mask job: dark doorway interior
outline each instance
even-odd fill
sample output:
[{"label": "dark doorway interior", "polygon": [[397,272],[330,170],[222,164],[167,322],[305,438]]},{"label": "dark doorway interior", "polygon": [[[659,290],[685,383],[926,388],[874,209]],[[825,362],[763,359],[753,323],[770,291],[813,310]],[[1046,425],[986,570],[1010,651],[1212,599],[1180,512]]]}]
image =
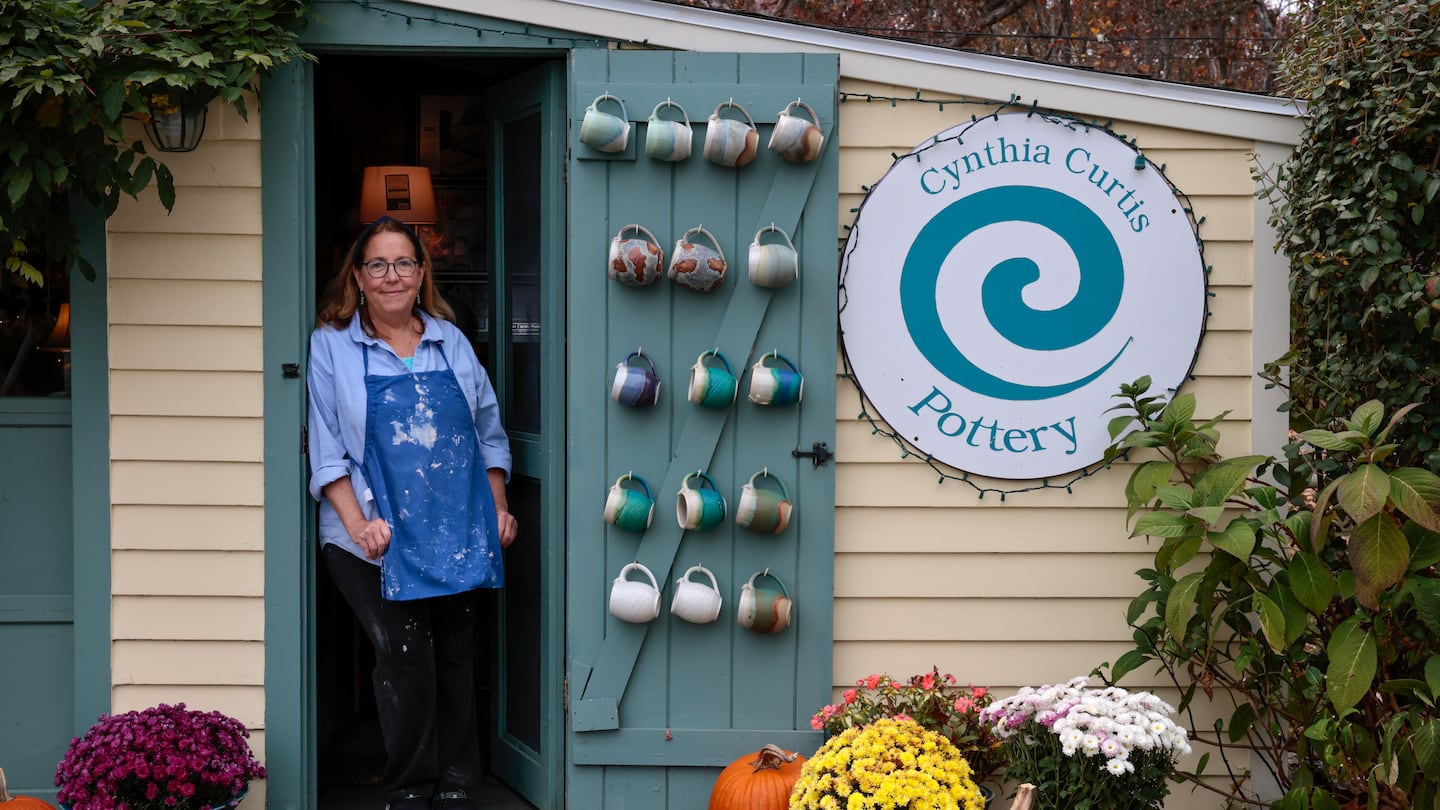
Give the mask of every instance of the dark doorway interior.
[{"label": "dark doorway interior", "polygon": [[[441,292],[457,311],[457,324],[470,336],[482,363],[491,369],[494,301],[485,267],[487,237],[495,217],[487,209],[491,195],[484,101],[490,85],[535,67],[541,59],[512,57],[480,59],[371,54],[360,56],[321,53],[314,71],[316,301],[320,299],[362,224],[359,206],[365,166],[431,165],[438,211],[436,225],[420,228],[430,247]],[[320,810],[381,807],[383,757],[369,677],[373,661],[365,636],[317,560],[315,632],[315,666]],[[532,808],[487,768],[483,795],[476,797],[477,807]],[[483,659],[477,668],[481,729],[493,729],[495,683],[500,674]],[[495,650],[499,603],[488,593],[479,649]],[[493,736],[481,753],[488,758]]]}]

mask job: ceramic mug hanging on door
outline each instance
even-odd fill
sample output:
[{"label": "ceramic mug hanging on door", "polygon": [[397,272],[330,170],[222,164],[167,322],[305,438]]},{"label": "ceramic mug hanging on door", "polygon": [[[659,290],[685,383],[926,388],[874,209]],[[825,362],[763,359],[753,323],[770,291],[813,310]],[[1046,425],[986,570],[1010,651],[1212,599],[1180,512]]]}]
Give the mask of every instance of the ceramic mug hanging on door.
[{"label": "ceramic mug hanging on door", "polygon": [[727,359],[718,349],[713,349],[701,354],[691,369],[690,382],[687,397],[690,402],[710,409],[726,409],[735,401],[738,390],[738,382]]},{"label": "ceramic mug hanging on door", "polygon": [[[732,99],[718,105],[707,120],[704,155],[709,160],[720,165],[730,167],[741,167],[753,161],[758,153],[759,136],[753,121],[746,110]],[[731,108],[743,116],[745,120],[723,117],[722,112]]]},{"label": "ceramic mug hanging on door", "polygon": [[[809,162],[818,156],[823,146],[824,137],[814,110],[798,98],[789,104],[778,114],[769,143],[769,148],[785,160],[795,162]],[[808,115],[809,120],[792,113],[792,110],[802,110]]]},{"label": "ceramic mug hanging on door", "polygon": [[[677,581],[672,598],[671,613],[688,622],[700,624],[713,622],[718,618],[723,600],[713,573],[701,565],[691,566]],[[691,579],[693,574],[701,574],[709,579],[709,584]]]},{"label": "ceramic mug hanging on door", "polygon": [[[773,223],[771,225],[758,231],[749,247],[748,256],[748,271],[750,283],[768,288],[778,288],[786,286],[796,280],[799,268],[798,255],[788,235]],[[768,243],[762,244],[761,239],[768,233],[776,234],[784,243]]]},{"label": "ceramic mug hanging on door", "polygon": [[[728,267],[722,249],[713,235],[701,225],[689,229],[677,240],[670,264],[668,274],[671,281],[698,292],[711,292],[722,285]],[[703,237],[709,245],[693,240],[697,236]]]},{"label": "ceramic mug hanging on door", "polygon": [[603,514],[606,522],[629,531],[643,531],[651,525],[654,511],[654,500],[647,483],[643,478],[629,473],[619,478],[611,487],[607,496]]},{"label": "ceramic mug hanging on door", "polygon": [[[659,616],[661,605],[661,595],[655,577],[647,567],[637,561],[625,566],[612,584],[609,600],[609,612],[621,620],[632,623],[646,623]],[[628,579],[628,575],[636,571],[648,578],[648,582]]]},{"label": "ceramic mug hanging on door", "polygon": [[[686,112],[680,105],[667,98],[653,109],[647,122],[645,152],[652,159],[674,162],[686,160],[691,153],[693,141],[693,132]],[[664,108],[673,108],[678,111],[683,120],[679,121],[662,119],[660,115]]]},{"label": "ceramic mug hanging on door", "polygon": [[[629,354],[624,361],[617,365],[611,392],[612,399],[625,405],[638,408],[654,406],[658,401],[660,390],[660,381],[653,362],[641,349]],[[638,359],[644,366],[635,363]]]},{"label": "ceramic mug hanging on door", "polygon": [[[665,265],[663,249],[649,230],[638,224],[631,224],[623,227],[612,240],[609,255],[608,277],[629,286],[647,286],[658,279]],[[626,233],[635,234],[627,238]]]},{"label": "ceramic mug hanging on door", "polygon": [[[769,473],[768,467],[755,473],[743,487],[738,502],[735,519],[736,524],[761,534],[779,534],[787,528],[793,508],[784,481]],[[756,484],[760,481],[768,481],[775,489],[761,487]]]},{"label": "ceramic mug hanging on door", "polygon": [[[764,355],[752,366],[750,387],[748,397],[752,403],[769,406],[783,406],[794,405],[800,402],[803,395],[803,377],[793,363],[775,350]],[[771,362],[782,362],[784,366],[770,365]]]},{"label": "ceramic mug hanging on door", "polygon": [[[592,101],[584,113],[579,134],[579,141],[587,146],[598,151],[609,153],[623,152],[627,146],[630,127],[623,102],[617,97],[605,93]],[[620,115],[616,115],[599,109],[600,105],[608,100],[620,108]]]},{"label": "ceramic mug hanging on door", "polygon": [[[737,623],[744,628],[760,633],[777,633],[789,626],[793,618],[794,606],[782,581],[766,569],[753,574],[742,588],[737,609]],[[757,583],[757,579],[770,579],[777,587],[768,587]]]}]

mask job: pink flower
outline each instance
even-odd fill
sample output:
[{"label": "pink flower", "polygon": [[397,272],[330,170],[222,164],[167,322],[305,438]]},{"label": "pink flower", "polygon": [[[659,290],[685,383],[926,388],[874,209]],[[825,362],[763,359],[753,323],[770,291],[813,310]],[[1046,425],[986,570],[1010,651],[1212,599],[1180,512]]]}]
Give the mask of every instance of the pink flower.
[{"label": "pink flower", "polygon": [[975,687],[972,691],[973,696],[978,699],[983,697],[988,694],[988,690],[984,687]]},{"label": "pink flower", "polygon": [[824,724],[819,714],[812,716],[810,721],[810,725],[813,730],[821,730]]},{"label": "pink flower", "polygon": [[864,685],[871,690],[877,688],[881,680],[881,676],[877,674],[873,674],[864,679]]},{"label": "pink flower", "polygon": [[969,698],[963,696],[956,699],[954,705],[955,710],[960,713],[969,713],[974,707],[974,702]]},{"label": "pink flower", "polygon": [[896,713],[893,717],[894,720],[899,721],[906,721],[913,722],[913,719],[905,713]]},{"label": "pink flower", "polygon": [[849,689],[844,694],[844,704],[847,705],[854,703],[858,696],[858,693],[856,689]]},{"label": "pink flower", "polygon": [[934,674],[928,673],[923,676],[921,684],[923,689],[928,691],[934,688],[935,684]]}]

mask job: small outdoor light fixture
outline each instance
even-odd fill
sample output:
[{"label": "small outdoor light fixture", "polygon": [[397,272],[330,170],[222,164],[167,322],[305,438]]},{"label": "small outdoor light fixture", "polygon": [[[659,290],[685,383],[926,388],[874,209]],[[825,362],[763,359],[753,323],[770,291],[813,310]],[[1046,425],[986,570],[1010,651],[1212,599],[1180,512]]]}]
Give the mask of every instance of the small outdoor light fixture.
[{"label": "small outdoor light fixture", "polygon": [[364,169],[361,200],[361,221],[367,225],[382,216],[388,216],[409,224],[434,224],[437,220],[437,210],[430,170],[423,166],[371,166]]},{"label": "small outdoor light fixture", "polygon": [[178,98],[173,108],[168,107],[153,110],[151,119],[144,125],[151,142],[161,152],[186,152],[194,150],[198,146],[205,127],[209,96],[192,91],[172,89],[169,94]]}]

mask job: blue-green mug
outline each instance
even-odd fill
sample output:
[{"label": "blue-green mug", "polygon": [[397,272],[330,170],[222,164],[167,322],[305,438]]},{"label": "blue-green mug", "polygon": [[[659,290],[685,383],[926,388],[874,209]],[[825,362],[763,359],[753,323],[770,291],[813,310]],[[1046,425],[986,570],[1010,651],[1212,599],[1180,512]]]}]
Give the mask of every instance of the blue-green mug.
[{"label": "blue-green mug", "polygon": [[803,377],[796,366],[788,358],[773,351],[764,355],[752,366],[750,387],[748,397],[751,402],[761,405],[787,406],[799,403],[803,395]]},{"label": "blue-green mug", "polygon": [[[681,529],[695,531],[707,531],[719,525],[725,518],[727,506],[724,498],[710,477],[701,470],[684,477],[682,486],[677,495],[677,521]],[[692,486],[692,481],[698,480],[698,486]]]},{"label": "blue-green mug", "polygon": [[738,389],[738,382],[728,361],[718,349],[712,349],[701,354],[692,367],[687,397],[690,402],[710,409],[726,409],[735,401]]},{"label": "blue-green mug", "polygon": [[643,531],[649,527],[653,518],[654,502],[650,489],[643,478],[628,473],[619,478],[611,487],[607,496],[604,512],[605,521],[622,529],[633,531]]}]

